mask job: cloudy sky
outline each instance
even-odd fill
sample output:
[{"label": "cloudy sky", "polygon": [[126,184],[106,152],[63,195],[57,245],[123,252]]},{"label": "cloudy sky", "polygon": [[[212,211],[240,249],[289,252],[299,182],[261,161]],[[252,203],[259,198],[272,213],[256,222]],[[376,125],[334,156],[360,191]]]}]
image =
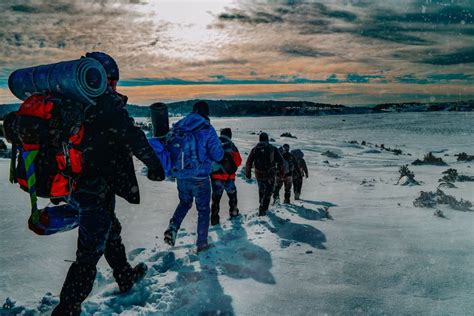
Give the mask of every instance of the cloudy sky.
[{"label": "cloudy sky", "polygon": [[106,51],[118,61],[121,72],[119,91],[128,95],[131,103],[141,104],[197,98],[228,99],[243,99],[308,100],[318,102],[358,105],[406,101],[434,101],[474,99],[474,0],[403,0],[251,1],[206,1],[100,0],[96,1],[0,0],[0,103],[17,102],[7,88],[8,75],[17,68],[78,58],[87,51]]}]

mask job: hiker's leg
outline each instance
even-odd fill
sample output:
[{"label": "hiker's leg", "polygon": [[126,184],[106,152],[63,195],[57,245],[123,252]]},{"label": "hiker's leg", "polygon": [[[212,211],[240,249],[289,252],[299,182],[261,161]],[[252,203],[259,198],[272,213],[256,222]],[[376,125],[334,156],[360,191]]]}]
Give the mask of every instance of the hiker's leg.
[{"label": "hiker's leg", "polygon": [[303,180],[302,177],[293,177],[293,187],[294,189],[295,199],[299,199],[301,193],[302,183]]},{"label": "hiker's leg", "polygon": [[272,178],[264,181],[264,194],[262,206],[263,206],[263,210],[266,211],[268,210],[272,193],[275,184],[275,180],[276,179]]},{"label": "hiker's leg", "polygon": [[258,188],[259,200],[259,210],[263,210],[263,204],[265,193],[265,187],[264,180],[259,180],[257,179]]},{"label": "hiker's leg", "polygon": [[208,245],[207,244],[209,225],[210,207],[211,191],[210,178],[203,179],[198,179],[194,180],[195,184],[193,190],[193,194],[195,198],[196,203],[196,207],[198,212],[197,235],[198,235],[196,245],[197,243],[198,248]]},{"label": "hiker's leg", "polygon": [[189,179],[177,179],[177,185],[178,191],[179,203],[170,221],[170,225],[176,230],[179,230],[181,224],[189,210],[192,206],[193,200],[192,190],[193,184]]},{"label": "hiker's leg", "polygon": [[292,177],[290,176],[286,176],[284,180],[285,192],[285,203],[289,203],[290,201],[291,192],[292,184]]},{"label": "hiker's leg", "polygon": [[229,199],[229,213],[230,217],[234,217],[238,215],[239,214],[239,210],[237,207],[238,202],[237,195],[237,189],[235,185],[235,181],[234,179],[230,179],[225,182],[225,189]]},{"label": "hiker's leg", "polygon": [[71,265],[62,289],[60,296],[60,303],[54,310],[53,315],[62,315],[73,314],[80,310],[80,306],[90,293],[92,289],[96,274],[96,267],[97,263],[104,252],[111,225],[111,218],[109,210],[110,206],[108,199],[110,194],[105,192],[97,194],[79,191],[72,196],[70,203],[79,210],[79,232],[76,256],[76,261]]},{"label": "hiker's leg", "polygon": [[211,223],[212,225],[216,225],[219,223],[219,219],[220,201],[222,197],[224,190],[224,182],[221,180],[212,179],[211,181],[212,189],[212,195],[211,216]]},{"label": "hiker's leg", "polygon": [[277,176],[274,183],[275,183],[274,186],[273,197],[275,200],[279,199],[279,194],[281,189],[283,185],[283,178]]}]

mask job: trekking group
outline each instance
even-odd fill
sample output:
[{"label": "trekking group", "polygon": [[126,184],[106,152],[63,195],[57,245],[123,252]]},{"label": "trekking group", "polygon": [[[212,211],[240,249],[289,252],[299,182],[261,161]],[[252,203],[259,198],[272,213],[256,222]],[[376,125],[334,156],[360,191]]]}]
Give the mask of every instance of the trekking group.
[{"label": "trekking group", "polygon": [[[10,179],[30,194],[32,210],[28,226],[37,234],[46,235],[78,227],[78,237],[76,259],[70,266],[60,294],[60,301],[51,315],[80,315],[82,303],[91,292],[97,271],[97,263],[103,254],[110,267],[121,292],[126,292],[146,273],[147,267],[143,262],[134,267],[129,264],[121,236],[121,225],[115,213],[115,200],[118,195],[134,205],[140,203],[140,195],[132,155],[147,165],[147,178],[152,181],[162,181],[168,178],[176,179],[179,202],[164,233],[164,241],[174,247],[178,231],[185,217],[195,201],[198,216],[196,245],[198,252],[207,249],[209,225],[217,225],[221,222],[220,203],[225,191],[228,197],[230,220],[239,216],[237,190],[235,182],[237,169],[242,163],[242,157],[233,141],[231,128],[223,128],[218,136],[210,121],[209,105],[202,100],[194,104],[192,112],[169,128],[166,111],[161,123],[154,124],[154,136],[148,140],[142,130],[136,126],[126,110],[127,97],[118,93],[116,89],[120,71],[114,59],[103,52],[86,53],[84,61],[99,62],[106,77],[106,84],[100,94],[94,97],[94,105],[72,100],[55,91],[25,95],[19,110],[11,113],[4,120],[5,137],[12,145],[12,159]],[[274,205],[280,202],[280,190],[284,187],[284,203],[290,203],[292,187],[297,201],[300,197],[304,177],[308,178],[308,170],[301,150],[290,150],[288,143],[279,148],[271,144],[267,133],[261,132],[257,145],[250,151],[245,166],[245,177],[251,180],[253,168],[258,187],[259,203],[258,216],[266,216],[272,197]],[[41,209],[37,208],[37,197],[49,197],[54,205]],[[100,86],[94,78],[100,78],[99,73],[89,72],[87,79],[92,88]],[[15,78],[8,83],[13,92],[15,85]],[[166,108],[163,103],[153,104],[158,109]]]}]

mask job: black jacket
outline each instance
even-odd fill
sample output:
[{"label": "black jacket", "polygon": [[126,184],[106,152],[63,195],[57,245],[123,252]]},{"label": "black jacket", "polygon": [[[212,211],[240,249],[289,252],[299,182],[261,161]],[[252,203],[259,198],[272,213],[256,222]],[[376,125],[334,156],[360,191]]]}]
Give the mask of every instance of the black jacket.
[{"label": "black jacket", "polygon": [[305,161],[304,158],[296,158],[297,164],[295,167],[293,174],[293,177],[301,178],[309,176],[307,166]]},{"label": "black jacket", "polygon": [[138,185],[133,160],[133,155],[139,159],[150,169],[162,169],[161,163],[150,146],[144,133],[134,125],[134,120],[129,115],[125,107],[127,98],[109,88],[104,94],[97,99],[97,105],[89,107],[85,113],[85,138],[83,142],[84,171],[79,181],[78,188],[94,189],[94,183],[101,183],[93,180],[99,178],[103,178],[112,192],[134,204],[138,204],[140,200]]},{"label": "black jacket", "polygon": [[251,151],[247,159],[246,166],[246,177],[250,179],[251,177],[251,171],[252,167],[255,167],[255,177],[259,180],[266,180],[274,178],[277,173],[281,175],[284,174],[283,158],[280,152],[276,147],[272,145],[267,142],[259,142]]}]

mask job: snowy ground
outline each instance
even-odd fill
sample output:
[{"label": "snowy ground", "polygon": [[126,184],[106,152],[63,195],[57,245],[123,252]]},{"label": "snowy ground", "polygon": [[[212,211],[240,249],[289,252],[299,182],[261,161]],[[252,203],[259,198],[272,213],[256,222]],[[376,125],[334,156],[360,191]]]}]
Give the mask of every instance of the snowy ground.
[{"label": "snowy ground", "polygon": [[[457,211],[443,205],[439,207],[448,218],[433,217],[434,209],[414,208],[413,201],[421,191],[435,191],[442,172],[449,167],[425,166],[410,166],[421,186],[397,186],[398,168],[432,151],[464,175],[474,175],[473,163],[458,163],[453,155],[462,151],[474,155],[474,113],[405,113],[393,114],[341,116],[213,119],[216,128],[233,127],[235,140],[245,158],[258,137],[249,132],[267,131],[280,144],[286,143],[305,152],[311,176],[303,187],[302,200],[272,208],[267,218],[257,218],[257,185],[237,178],[242,219],[231,222],[225,219],[227,198],[222,201],[223,225],[211,229],[210,236],[215,247],[198,255],[192,252],[195,239],[196,212],[191,210],[180,232],[176,247],[170,248],[163,243],[162,234],[177,203],[175,182],[151,183],[141,173],[142,164],[137,164],[143,203],[134,207],[121,200],[116,209],[124,227],[123,236],[131,261],[145,261],[150,268],[146,278],[128,294],[120,295],[106,264],[102,259],[93,293],[83,306],[84,313],[138,315],[159,314],[198,315],[228,315],[403,314],[473,314],[474,307],[474,213]],[[77,231],[46,237],[37,237],[27,229],[28,196],[7,182],[8,161],[0,160],[0,173],[0,297],[3,302],[9,297],[16,303],[11,311],[28,314],[51,313],[70,262],[74,257]],[[474,202],[474,182],[459,182],[456,189],[445,189],[446,193]],[[402,149],[404,155],[397,156],[374,146],[348,144],[352,139]],[[329,149],[342,157],[334,160],[320,154]],[[282,132],[291,132],[297,139],[278,137]],[[332,220],[327,219],[325,209],[329,210]]]}]

